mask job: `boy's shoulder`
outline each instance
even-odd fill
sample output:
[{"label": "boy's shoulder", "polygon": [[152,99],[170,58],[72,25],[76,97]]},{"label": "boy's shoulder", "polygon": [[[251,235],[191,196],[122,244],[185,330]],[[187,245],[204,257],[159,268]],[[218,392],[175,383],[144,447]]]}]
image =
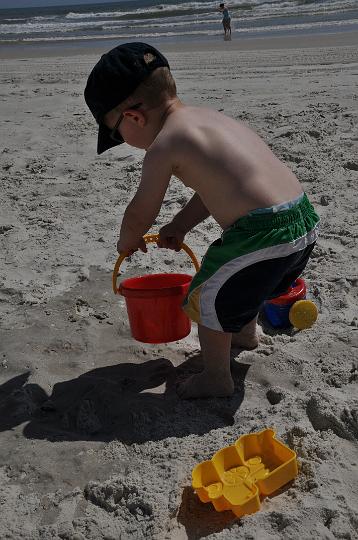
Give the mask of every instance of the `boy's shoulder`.
[{"label": "boy's shoulder", "polygon": [[168,117],[159,135],[159,141],[162,137],[173,142],[181,142],[192,141],[196,136],[199,129],[204,127],[205,123],[207,123],[210,116],[213,115],[212,121],[218,120],[215,116],[218,112],[211,109],[187,106],[185,106],[177,109]]},{"label": "boy's shoulder", "polygon": [[228,132],[231,132],[238,140],[241,123],[233,119],[222,114],[214,109],[203,107],[182,106],[172,112],[167,118],[161,130],[148,150],[160,152],[161,151],[169,153],[177,159],[186,159],[190,156],[195,156],[195,152],[203,151],[208,152],[208,148],[213,148],[219,142],[226,139]]},{"label": "boy's shoulder", "polygon": [[191,140],[194,134],[194,125],[189,123],[190,113],[189,108],[185,107],[176,110],[168,117],[159,133],[149,149],[150,150],[159,149],[166,150],[170,149],[174,150],[178,145]]}]

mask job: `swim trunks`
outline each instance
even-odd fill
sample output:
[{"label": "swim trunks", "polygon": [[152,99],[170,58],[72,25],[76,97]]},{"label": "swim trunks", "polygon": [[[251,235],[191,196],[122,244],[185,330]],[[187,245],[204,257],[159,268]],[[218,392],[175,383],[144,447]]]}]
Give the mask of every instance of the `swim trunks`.
[{"label": "swim trunks", "polygon": [[226,332],[238,332],[258,314],[265,300],[278,296],[284,293],[304,269],[318,236],[319,218],[306,195],[302,194],[298,199],[269,208],[255,210],[240,218],[230,227],[224,231],[220,239],[211,244],[203,260],[199,272],[194,276],[187,296],[183,304],[183,309],[193,321],[214,330]]}]

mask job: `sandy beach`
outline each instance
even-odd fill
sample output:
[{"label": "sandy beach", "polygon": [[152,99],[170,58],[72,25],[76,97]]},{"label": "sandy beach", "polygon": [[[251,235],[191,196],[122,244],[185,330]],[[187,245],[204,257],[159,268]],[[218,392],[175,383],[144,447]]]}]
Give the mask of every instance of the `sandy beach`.
[{"label": "sandy beach", "polygon": [[[310,41],[260,41],[260,46],[224,43],[217,51],[214,44],[165,48],[182,100],[187,104],[209,106],[250,124],[297,174],[322,219],[320,239],[304,275],[311,298],[319,308],[319,319],[309,331],[274,331],[265,324],[263,341],[255,351],[233,351],[232,368],[236,389],[232,398],[181,401],[174,390],[177,379],[201,369],[196,328],[183,341],[160,345],[144,345],[131,339],[124,299],[112,295],[111,276],[116,257],[116,239],[123,211],[138,186],[143,153],[126,145],[97,157],[96,152],[96,126],[82,96],[87,76],[103,50],[76,51],[76,55],[27,54],[23,47],[2,54],[1,79],[0,347],[0,538],[21,540],[218,539],[277,540],[358,539],[358,429],[357,196],[358,165],[357,36],[342,36]],[[201,503],[191,489],[191,469],[243,434],[273,427],[280,439],[298,453],[299,477],[263,502],[260,512],[238,520],[231,512],[216,513],[211,505]],[[136,254],[123,265],[123,276],[162,271],[194,272],[188,256],[150,247],[149,254]],[[184,205],[191,192],[173,177],[153,233]],[[188,235],[186,241],[200,259],[209,243],[220,235],[220,228],[209,218]]]}]

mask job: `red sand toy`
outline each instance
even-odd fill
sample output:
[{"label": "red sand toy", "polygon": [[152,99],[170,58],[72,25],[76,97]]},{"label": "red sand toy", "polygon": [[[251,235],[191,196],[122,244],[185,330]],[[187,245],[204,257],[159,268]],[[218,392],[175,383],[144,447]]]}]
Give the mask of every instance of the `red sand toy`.
[{"label": "red sand toy", "polygon": [[[127,255],[122,253],[118,258],[113,271],[112,282],[114,294],[122,294],[125,298],[132,336],[136,340],[147,343],[165,343],[179,340],[190,334],[191,324],[190,320],[182,309],[182,304],[193,276],[186,274],[170,274],[166,273],[147,275],[126,279],[117,288],[117,282],[120,266]],[[196,270],[199,271],[199,264],[195,256],[189,247],[183,243],[182,248],[191,258]],[[159,241],[159,235],[145,235],[143,240],[147,243]]]}]

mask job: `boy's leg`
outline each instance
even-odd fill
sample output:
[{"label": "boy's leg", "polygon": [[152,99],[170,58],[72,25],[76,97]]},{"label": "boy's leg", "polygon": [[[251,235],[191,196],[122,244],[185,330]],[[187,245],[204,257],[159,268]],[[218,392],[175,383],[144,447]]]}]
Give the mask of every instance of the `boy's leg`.
[{"label": "boy's leg", "polygon": [[232,334],[212,330],[199,324],[198,329],[199,337],[204,364],[204,370],[200,373],[193,375],[179,385],[177,389],[178,395],[182,398],[217,397],[224,397],[232,394],[234,390],[234,383],[231,375],[230,366],[230,354]]},{"label": "boy's leg", "polygon": [[254,349],[258,346],[259,342],[259,336],[258,334],[259,328],[257,324],[258,314],[256,317],[243,327],[240,332],[234,333],[232,335],[232,345],[237,347],[246,349],[250,350]]}]

